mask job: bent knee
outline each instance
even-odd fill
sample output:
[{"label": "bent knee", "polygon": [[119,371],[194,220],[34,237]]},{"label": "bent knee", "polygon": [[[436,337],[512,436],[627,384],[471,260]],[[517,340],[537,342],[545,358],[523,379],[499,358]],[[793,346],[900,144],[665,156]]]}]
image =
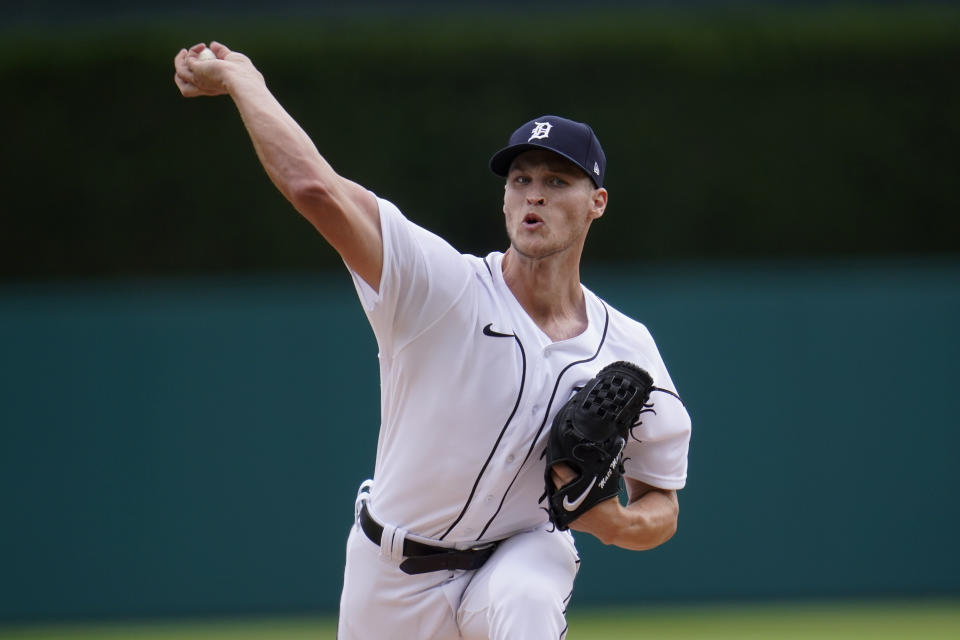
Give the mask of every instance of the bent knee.
[{"label": "bent knee", "polygon": [[561,589],[561,585],[541,580],[523,580],[500,585],[491,601],[491,611],[494,616],[512,611],[533,612],[542,615],[550,613],[563,613],[569,594],[569,588]]}]

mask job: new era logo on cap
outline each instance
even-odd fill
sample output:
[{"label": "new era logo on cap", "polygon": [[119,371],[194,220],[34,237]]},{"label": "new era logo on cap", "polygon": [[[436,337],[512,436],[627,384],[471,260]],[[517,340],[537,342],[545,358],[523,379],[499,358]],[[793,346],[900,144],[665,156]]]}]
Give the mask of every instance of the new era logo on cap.
[{"label": "new era logo on cap", "polygon": [[581,168],[591,179],[597,187],[602,187],[605,171],[605,155],[595,134],[588,125],[561,117],[548,115],[530,121],[513,132],[507,146],[497,152],[490,160],[490,168],[497,175],[506,176],[514,158],[525,151],[537,149],[545,149],[556,153],[566,158]]}]

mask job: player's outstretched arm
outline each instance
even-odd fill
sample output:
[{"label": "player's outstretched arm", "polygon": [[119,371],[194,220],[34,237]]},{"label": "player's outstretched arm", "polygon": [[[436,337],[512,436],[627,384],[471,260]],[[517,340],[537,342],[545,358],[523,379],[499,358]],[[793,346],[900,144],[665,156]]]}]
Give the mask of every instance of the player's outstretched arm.
[{"label": "player's outstretched arm", "polygon": [[309,137],[269,91],[262,75],[247,56],[231,50],[223,44],[212,42],[209,47],[216,59],[201,59],[200,54],[206,47],[202,43],[180,51],[174,59],[176,85],[185,97],[229,95],[234,101],[260,161],[276,187],[340,254],[349,267],[358,273],[368,284],[378,290],[382,264],[382,241],[377,200],[368,190],[338,175],[318,151]]}]

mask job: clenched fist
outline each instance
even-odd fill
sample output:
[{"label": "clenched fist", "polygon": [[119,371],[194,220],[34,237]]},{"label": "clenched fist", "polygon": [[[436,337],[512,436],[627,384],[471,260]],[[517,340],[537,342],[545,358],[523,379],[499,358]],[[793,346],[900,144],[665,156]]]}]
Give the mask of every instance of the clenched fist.
[{"label": "clenched fist", "polygon": [[246,80],[262,83],[263,78],[246,55],[233,51],[219,42],[213,42],[208,46],[215,56],[213,59],[201,58],[200,54],[208,47],[203,43],[196,44],[188,50],[183,48],[175,57],[174,62],[175,71],[174,80],[183,97],[212,96],[229,94],[233,85],[237,82]]}]

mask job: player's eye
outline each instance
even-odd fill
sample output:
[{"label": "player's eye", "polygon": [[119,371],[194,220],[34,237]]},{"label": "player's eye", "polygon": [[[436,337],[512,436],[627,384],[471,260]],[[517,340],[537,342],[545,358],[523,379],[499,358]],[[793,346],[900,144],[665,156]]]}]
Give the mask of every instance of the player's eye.
[{"label": "player's eye", "polygon": [[515,178],[515,182],[519,184],[528,184],[530,181],[529,177],[521,175]]},{"label": "player's eye", "polygon": [[557,176],[554,176],[549,179],[549,183],[553,186],[563,186],[569,184],[565,180]]}]

